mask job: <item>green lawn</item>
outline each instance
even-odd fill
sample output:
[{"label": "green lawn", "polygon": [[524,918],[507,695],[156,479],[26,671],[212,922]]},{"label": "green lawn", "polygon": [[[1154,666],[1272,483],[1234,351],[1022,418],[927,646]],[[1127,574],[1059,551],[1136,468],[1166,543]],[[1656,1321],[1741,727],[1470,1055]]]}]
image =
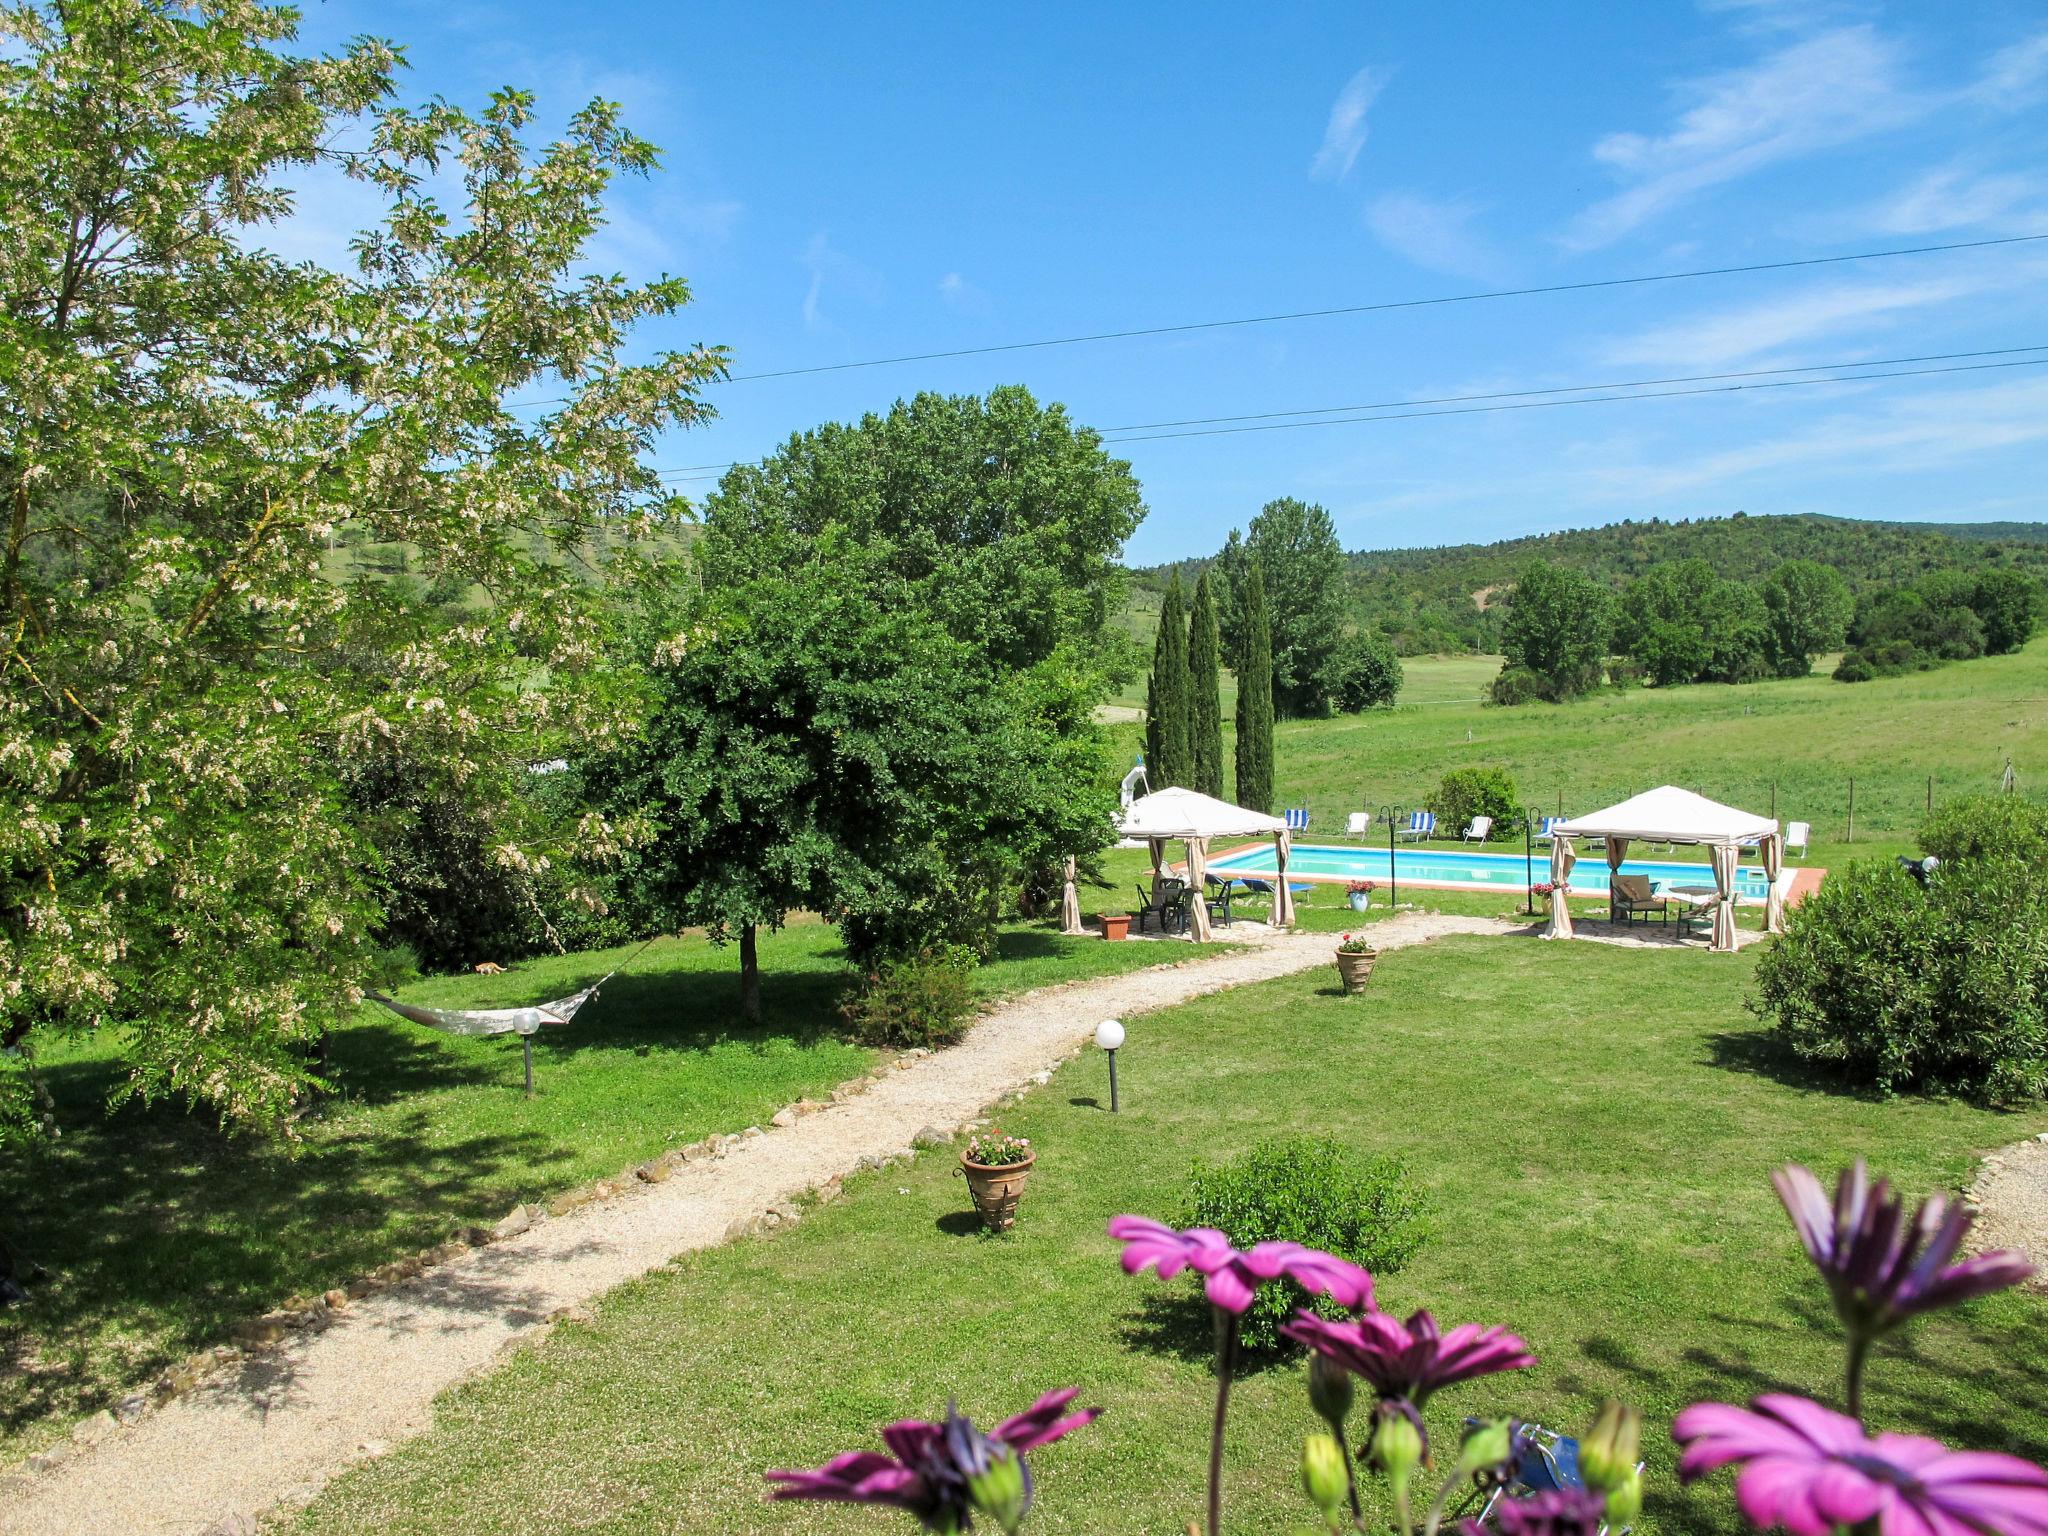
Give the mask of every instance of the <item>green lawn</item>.
[{"label": "green lawn", "polygon": [[[1382,1305],[1515,1327],[1541,1360],[1519,1380],[1447,1390],[1431,1407],[1439,1445],[1463,1412],[1503,1407],[1575,1428],[1607,1392],[1644,1407],[1656,1529],[1735,1530],[1725,1479],[1675,1519],[1666,1426],[1683,1403],[1777,1387],[1832,1394],[1839,1360],[1824,1300],[1766,1181],[1771,1168],[1795,1158],[1828,1170],[1860,1151],[1912,1190],[1962,1185],[1976,1153],[2048,1126],[2048,1116],[1845,1095],[1786,1066],[1740,1009],[1749,958],[1506,939],[1454,939],[1388,955],[1362,998],[1342,999],[1327,971],[1233,992],[1133,1022],[1123,1060],[1124,1114],[1106,1115],[1102,1059],[1086,1052],[1005,1120],[1043,1150],[1016,1232],[1000,1241],[977,1236],[946,1152],[850,1183],[847,1196],[786,1233],[692,1256],[609,1297],[596,1317],[444,1400],[435,1431],[334,1482],[296,1527],[305,1536],[359,1533],[908,1532],[886,1512],[764,1505],[758,1474],[871,1444],[883,1420],[939,1414],[950,1396],[986,1424],[1050,1387],[1077,1383],[1109,1413],[1091,1429],[1037,1455],[1039,1533],[1167,1533],[1197,1513],[1210,1389],[1203,1318],[1188,1286],[1122,1276],[1102,1226],[1118,1211],[1173,1215],[1191,1159],[1228,1155],[1274,1132],[1325,1130],[1360,1149],[1405,1156],[1434,1195],[1440,1231],[1413,1265],[1382,1283]],[[2048,1458],[2048,1302],[2009,1294],[1921,1324],[1873,1365],[1873,1416],[1971,1444]],[[1233,1531],[1280,1532],[1300,1513],[1293,1466],[1309,1416],[1292,1367],[1255,1374],[1238,1397],[1229,1470]]]},{"label": "green lawn", "polygon": [[[246,1319],[298,1293],[312,1294],[534,1199],[717,1132],[733,1132],[867,1069],[873,1054],[837,1039],[835,1001],[844,964],[834,929],[808,920],[762,940],[765,1022],[751,1027],[738,1014],[735,952],[694,937],[657,943],[566,1028],[537,1037],[537,1098],[523,1098],[517,1039],[458,1039],[410,1024],[371,1004],[332,1041],[342,1097],[302,1123],[299,1147],[229,1135],[174,1105],[101,1111],[119,1069],[103,1041],[57,1046],[42,1056],[63,1129],[62,1139],[0,1162],[0,1208],[8,1234],[53,1273],[26,1305],[0,1315],[0,1454],[23,1451]],[[1186,950],[1065,938],[1041,925],[1011,924],[978,984],[988,996],[1185,957]],[[496,1007],[560,996],[596,979],[630,951],[620,949],[529,961],[498,977],[442,977],[404,990],[410,1002]]]},{"label": "green lawn", "polygon": [[[1931,672],[1855,685],[1834,683],[1822,670],[1805,679],[1603,692],[1569,704],[1498,708],[1481,702],[1498,657],[1406,658],[1402,700],[1393,710],[1326,720],[1281,722],[1276,734],[1275,807],[1304,806],[1313,811],[1312,839],[1341,838],[1348,810],[1421,806],[1445,771],[1463,765],[1508,768],[1530,809],[1584,814],[1664,782],[1677,784],[1755,811],[1812,824],[1812,861],[1827,867],[1853,857],[1904,851],[1924,818],[1930,787],[1934,801],[1996,789],[2008,757],[2029,794],[2048,790],[2048,636],[2018,654],[1955,664]],[[1142,741],[1142,724],[1117,725],[1119,747],[1133,753]],[[1847,842],[1850,780],[1855,780],[1855,841]]]}]

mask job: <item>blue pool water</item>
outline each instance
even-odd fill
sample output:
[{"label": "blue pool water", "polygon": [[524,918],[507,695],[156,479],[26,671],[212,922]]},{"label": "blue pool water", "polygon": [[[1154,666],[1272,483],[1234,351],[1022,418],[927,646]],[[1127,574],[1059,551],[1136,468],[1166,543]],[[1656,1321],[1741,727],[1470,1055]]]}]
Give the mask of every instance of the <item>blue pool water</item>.
[{"label": "blue pool water", "polygon": [[[1290,849],[1289,877],[1376,880],[1384,886],[1396,871],[1401,882],[1485,889],[1523,890],[1532,882],[1549,881],[1549,851],[1539,849],[1530,865],[1522,854],[1353,846],[1296,845]],[[1626,858],[1620,873],[1649,876],[1655,888],[1684,885],[1712,886],[1713,876],[1706,863]],[[1274,850],[1269,842],[1210,858],[1207,870],[1219,876],[1271,877],[1275,873]],[[1594,897],[1607,892],[1609,871],[1602,851],[1595,849],[1579,857],[1569,880],[1574,895]],[[1767,880],[1760,866],[1738,866],[1736,890],[1738,900],[1763,902],[1767,894]]]}]

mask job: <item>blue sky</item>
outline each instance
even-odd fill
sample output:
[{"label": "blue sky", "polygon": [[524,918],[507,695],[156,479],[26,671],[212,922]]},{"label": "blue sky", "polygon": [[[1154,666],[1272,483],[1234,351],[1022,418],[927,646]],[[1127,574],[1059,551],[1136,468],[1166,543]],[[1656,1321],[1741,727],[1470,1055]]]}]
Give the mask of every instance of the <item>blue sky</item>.
[{"label": "blue sky", "polygon": [[[1901,6],[1819,3],[1027,7],[327,3],[309,7],[303,41],[324,46],[363,31],[399,40],[412,63],[404,95],[475,101],[500,83],[537,88],[550,124],[596,93],[624,102],[631,125],[665,149],[664,171],[622,190],[598,259],[629,274],[683,273],[697,301],[647,344],[726,343],[741,374],[1092,332],[2048,231],[2048,12],[2036,1]],[[1205,553],[1276,495],[1322,502],[1353,549],[1462,542],[1639,517],[1804,512],[1953,521],[2047,518],[2048,366],[1873,382],[1158,440],[1125,446],[1152,509],[1129,554],[1138,563]],[[793,431],[929,389],[959,393],[1017,381],[1104,430],[1172,420],[2048,344],[2048,242],[1973,252],[1316,320],[728,384],[713,390],[719,420],[663,442],[663,466],[759,458]],[[361,206],[348,186],[311,185],[291,247],[326,250]]]}]

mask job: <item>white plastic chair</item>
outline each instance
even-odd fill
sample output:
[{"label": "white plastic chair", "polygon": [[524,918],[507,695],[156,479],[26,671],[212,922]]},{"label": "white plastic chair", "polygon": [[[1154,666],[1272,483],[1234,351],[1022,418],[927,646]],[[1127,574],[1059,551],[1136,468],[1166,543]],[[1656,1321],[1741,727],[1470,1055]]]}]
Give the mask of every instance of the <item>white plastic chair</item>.
[{"label": "white plastic chair", "polygon": [[1371,812],[1350,812],[1347,817],[1347,835],[1364,837],[1368,832],[1372,818]]},{"label": "white plastic chair", "polygon": [[1788,822],[1785,834],[1785,856],[1803,858],[1807,856],[1810,837],[1810,825],[1802,821]]},{"label": "white plastic chair", "polygon": [[1473,818],[1466,829],[1462,840],[1466,842],[1477,842],[1483,844],[1489,836],[1493,822],[1491,816],[1481,815]]}]

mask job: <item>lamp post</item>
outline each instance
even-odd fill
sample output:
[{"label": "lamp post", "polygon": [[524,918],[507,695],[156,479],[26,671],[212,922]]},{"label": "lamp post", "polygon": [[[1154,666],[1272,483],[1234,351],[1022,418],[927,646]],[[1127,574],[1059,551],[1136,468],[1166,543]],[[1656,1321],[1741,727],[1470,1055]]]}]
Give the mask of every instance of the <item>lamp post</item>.
[{"label": "lamp post", "polygon": [[1116,1053],[1125,1041],[1125,1030],[1120,1021],[1112,1018],[1101,1021],[1096,1028],[1094,1037],[1097,1046],[1107,1052],[1112,1113],[1119,1113],[1119,1104],[1116,1059]]},{"label": "lamp post", "polygon": [[1389,840],[1389,911],[1398,911],[1398,872],[1396,854],[1396,828],[1401,808],[1397,805],[1382,805],[1381,813],[1387,827]]},{"label": "lamp post", "polygon": [[1525,909],[1529,915],[1534,915],[1533,842],[1534,813],[1525,809]]}]

